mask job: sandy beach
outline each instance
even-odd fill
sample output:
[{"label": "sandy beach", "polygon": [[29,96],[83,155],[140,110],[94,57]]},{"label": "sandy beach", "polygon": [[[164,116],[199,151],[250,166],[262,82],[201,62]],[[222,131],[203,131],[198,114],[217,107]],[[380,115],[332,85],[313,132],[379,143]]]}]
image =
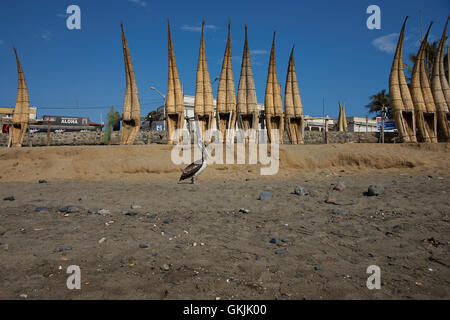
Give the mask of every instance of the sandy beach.
[{"label": "sandy beach", "polygon": [[[176,184],[185,165],[173,165],[170,159],[171,147],[166,145],[130,146],[58,147],[0,149],[0,299],[68,299],[334,299],[448,299],[450,295],[450,169],[450,144],[441,143],[430,145],[365,144],[280,146],[280,170],[275,176],[260,176],[260,165],[211,165],[199,176],[197,185]],[[68,290],[66,269],[72,264],[81,268],[81,290]],[[366,268],[372,265],[381,267],[381,290],[368,290]],[[364,195],[370,185],[378,186],[379,196]],[[308,195],[296,195],[293,190],[298,186],[308,189]],[[273,195],[265,200],[257,200],[264,191]],[[346,187],[341,191],[333,190],[339,182]]]}]

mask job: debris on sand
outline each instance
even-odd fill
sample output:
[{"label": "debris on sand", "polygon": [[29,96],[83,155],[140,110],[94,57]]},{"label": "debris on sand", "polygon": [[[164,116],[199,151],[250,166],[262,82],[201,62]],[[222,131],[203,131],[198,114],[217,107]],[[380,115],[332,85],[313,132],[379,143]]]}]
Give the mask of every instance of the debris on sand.
[{"label": "debris on sand", "polygon": [[333,190],[338,191],[343,191],[346,187],[344,183],[343,182],[339,182],[338,184],[334,186]]},{"label": "debris on sand", "polygon": [[384,187],[381,185],[370,185],[368,189],[367,196],[378,196],[384,193]]},{"label": "debris on sand", "polygon": [[266,199],[270,198],[272,197],[272,193],[270,192],[265,192],[261,194],[260,195],[258,199],[258,200],[263,201]]},{"label": "debris on sand", "polygon": [[303,196],[309,195],[309,191],[305,188],[301,186],[296,186],[294,190],[294,194],[298,195]]}]

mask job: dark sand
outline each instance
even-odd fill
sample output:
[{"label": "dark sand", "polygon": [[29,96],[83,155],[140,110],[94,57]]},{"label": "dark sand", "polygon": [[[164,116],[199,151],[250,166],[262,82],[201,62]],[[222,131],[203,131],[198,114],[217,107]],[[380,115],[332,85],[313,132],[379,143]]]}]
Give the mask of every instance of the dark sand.
[{"label": "dark sand", "polygon": [[[280,173],[272,177],[260,177],[257,166],[211,166],[199,177],[198,185],[176,184],[183,166],[174,166],[156,159],[165,159],[170,150],[167,146],[126,147],[39,148],[16,150],[0,149],[0,299],[20,299],[22,293],[29,299],[251,299],[450,299],[450,178],[448,146],[355,145],[286,147],[282,148]],[[66,269],[70,264],[81,267],[82,289],[71,291],[66,288]],[[368,290],[366,268],[377,264],[381,269],[382,290]],[[371,184],[384,185],[385,192],[376,198],[362,195]],[[58,208],[71,205],[84,207],[78,213],[61,213]],[[292,194],[296,185],[309,189],[310,195],[300,196]],[[327,198],[355,202],[347,206],[324,203]],[[257,200],[261,192],[273,192],[273,197],[264,201]],[[109,214],[91,214],[87,211],[94,208],[111,210]],[[341,181],[346,185],[345,191],[333,191],[333,185]],[[35,207],[49,207],[49,212],[35,212]],[[135,216],[123,215],[122,210],[137,212]],[[2,201],[7,196],[15,196],[15,201]],[[138,204],[143,208],[131,209],[131,204]],[[38,179],[47,179],[49,183],[39,184]],[[248,209],[249,213],[239,213],[240,208]],[[286,254],[276,254],[276,250],[286,250]],[[276,245],[268,242],[273,238],[277,239]],[[336,214],[334,209],[347,210]]]}]

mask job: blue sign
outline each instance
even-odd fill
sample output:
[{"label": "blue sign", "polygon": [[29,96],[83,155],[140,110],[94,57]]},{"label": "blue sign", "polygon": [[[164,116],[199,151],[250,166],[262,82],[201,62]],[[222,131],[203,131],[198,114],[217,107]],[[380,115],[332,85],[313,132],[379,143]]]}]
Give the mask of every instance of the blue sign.
[{"label": "blue sign", "polygon": [[[385,118],[384,125],[384,131],[387,132],[393,132],[397,130],[395,125],[395,121],[393,119]],[[381,117],[377,117],[377,128],[378,132],[381,132],[382,124],[382,119]]]}]

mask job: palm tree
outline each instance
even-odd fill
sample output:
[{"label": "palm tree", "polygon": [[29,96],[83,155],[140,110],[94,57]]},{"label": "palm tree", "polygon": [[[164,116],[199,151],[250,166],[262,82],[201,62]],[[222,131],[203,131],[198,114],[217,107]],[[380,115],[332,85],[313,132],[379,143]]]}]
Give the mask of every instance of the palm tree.
[{"label": "palm tree", "polygon": [[387,107],[387,111],[386,115],[388,118],[392,118],[392,110],[390,104],[389,95],[390,94],[386,93],[386,89],[382,90],[376,94],[369,97],[370,101],[370,103],[365,107],[369,109],[369,113],[375,113],[377,117],[378,116],[381,116],[382,111],[383,107]]}]

